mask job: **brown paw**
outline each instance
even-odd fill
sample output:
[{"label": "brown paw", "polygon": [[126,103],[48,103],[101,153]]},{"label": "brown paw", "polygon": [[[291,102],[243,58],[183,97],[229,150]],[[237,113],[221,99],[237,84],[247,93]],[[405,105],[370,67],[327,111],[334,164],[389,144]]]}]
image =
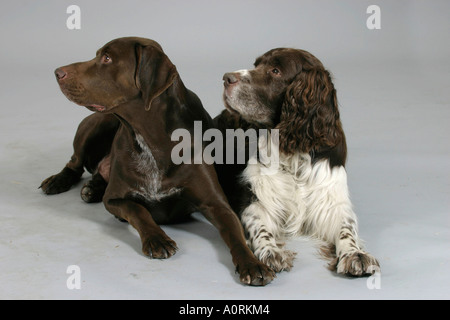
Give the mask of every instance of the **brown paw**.
[{"label": "brown paw", "polygon": [[369,254],[365,252],[361,251],[350,253],[346,253],[339,257],[337,264],[337,273],[353,276],[357,277],[370,275],[379,269],[379,264],[377,260]]},{"label": "brown paw", "polygon": [[39,188],[41,188],[45,194],[51,195],[54,194],[58,194],[67,191],[76,183],[80,180],[81,174],[74,171],[66,167],[61,172],[46,179],[42,182]]},{"label": "brown paw", "polygon": [[276,276],[273,270],[268,267],[262,263],[256,260],[255,262],[247,264],[241,265],[236,266],[236,272],[238,272],[240,276],[240,281],[245,284],[255,286],[264,286],[271,282]]},{"label": "brown paw", "polygon": [[174,255],[178,249],[176,243],[166,235],[156,235],[149,237],[143,241],[142,250],[145,255],[151,258],[156,259],[166,259]]},{"label": "brown paw", "polygon": [[80,193],[81,197],[84,201],[88,203],[92,203],[101,202],[105,193],[106,187],[107,186],[106,182],[102,181],[89,180],[84,186],[83,186]]}]

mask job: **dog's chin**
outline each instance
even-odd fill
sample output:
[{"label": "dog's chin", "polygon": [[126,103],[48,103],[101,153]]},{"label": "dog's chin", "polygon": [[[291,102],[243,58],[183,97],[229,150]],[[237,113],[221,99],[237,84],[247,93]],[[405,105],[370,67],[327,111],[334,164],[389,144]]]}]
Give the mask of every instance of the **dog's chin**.
[{"label": "dog's chin", "polygon": [[106,113],[112,109],[113,109],[113,107],[109,107],[104,105],[87,102],[77,98],[66,95],[67,98],[72,102],[80,106],[84,107],[93,112]]},{"label": "dog's chin", "polygon": [[106,113],[114,108],[105,104],[92,103],[92,100],[86,97],[86,92],[77,88],[76,89],[72,88],[68,88],[64,86],[60,86],[62,92],[68,100],[80,106],[85,107],[89,110],[93,112]]},{"label": "dog's chin", "polygon": [[74,99],[68,96],[66,96],[70,101],[80,106],[84,107],[93,112],[106,113],[112,109],[111,107],[106,107],[108,106],[98,104],[90,103],[78,100],[79,99]]},{"label": "dog's chin", "polygon": [[227,111],[232,114],[235,115],[241,115],[241,113],[234,108],[233,107],[229,100],[229,99],[225,92],[224,91],[223,97],[224,105]]},{"label": "dog's chin", "polygon": [[240,117],[240,113],[231,107],[230,104],[229,105],[226,101],[224,104],[227,111],[232,114],[235,115],[239,115]]},{"label": "dog's chin", "polygon": [[254,122],[251,120],[253,119],[248,119],[248,118],[245,113],[238,111],[238,108],[234,107],[233,106],[229,101],[225,95],[224,96],[224,105],[226,110],[232,115],[242,119],[250,123]]},{"label": "dog's chin", "polygon": [[96,104],[78,100],[79,99],[72,99],[69,97],[67,97],[70,101],[80,106],[85,107],[89,110],[93,112],[105,113],[106,112],[113,108],[111,108],[104,105]]},{"label": "dog's chin", "polygon": [[235,105],[235,103],[232,103],[232,99],[230,99],[224,91],[223,99],[226,110],[232,115],[237,116],[241,118],[247,122],[252,124],[260,128],[270,128],[274,126],[273,121],[273,113],[259,114],[248,112],[252,110],[246,110],[247,103],[241,101],[242,104]]}]

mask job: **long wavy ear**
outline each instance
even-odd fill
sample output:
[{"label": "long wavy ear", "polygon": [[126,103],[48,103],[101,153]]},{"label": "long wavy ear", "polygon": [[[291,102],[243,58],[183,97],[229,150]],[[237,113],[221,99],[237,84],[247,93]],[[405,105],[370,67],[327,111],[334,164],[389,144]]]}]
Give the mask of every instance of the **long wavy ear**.
[{"label": "long wavy ear", "polygon": [[322,150],[328,147],[334,147],[344,138],[342,127],[340,121],[336,95],[336,91],[332,82],[329,72],[321,68],[315,68],[308,70],[302,70],[297,76],[287,89],[286,96],[281,109],[280,122],[276,128],[279,129],[280,139],[280,151],[289,154],[296,152],[310,153],[312,151]]},{"label": "long wavy ear", "polygon": [[161,49],[150,45],[148,46],[136,45],[136,57],[137,63],[135,77],[136,86],[140,89],[145,105],[145,110],[150,110],[153,100],[160,95],[173,84],[178,74],[176,68]]}]

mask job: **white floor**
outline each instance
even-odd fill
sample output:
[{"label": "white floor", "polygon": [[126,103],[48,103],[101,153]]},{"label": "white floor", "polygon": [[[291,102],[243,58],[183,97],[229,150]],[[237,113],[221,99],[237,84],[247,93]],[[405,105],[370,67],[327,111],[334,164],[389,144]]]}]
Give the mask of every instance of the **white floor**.
[{"label": "white floor", "polygon": [[[60,63],[89,59],[97,49],[84,51],[82,47],[64,57],[71,44],[69,40],[63,48],[55,46],[53,56],[44,58],[45,46],[33,45],[28,53],[26,43],[22,43],[1,64],[0,84],[0,299],[450,299],[450,293],[450,141],[450,65],[447,58],[364,59],[334,60],[332,51],[323,50],[327,67],[334,73],[349,150],[348,173],[350,189],[360,224],[360,232],[368,250],[379,259],[383,273],[377,278],[344,278],[329,272],[309,241],[300,239],[289,242],[288,247],[298,252],[294,268],[289,272],[283,272],[267,287],[248,287],[240,284],[234,272],[230,254],[214,228],[197,214],[192,222],[163,228],[178,244],[179,250],[176,255],[164,261],[146,259],[140,251],[140,241],[136,231],[112,217],[101,204],[88,205],[78,196],[82,182],[65,194],[46,197],[38,187],[43,179],[60,171],[72,153],[72,139],[79,121],[90,112],[67,101],[58,88],[52,72]],[[179,58],[175,61],[187,86],[198,93],[211,115],[216,115],[221,109],[220,92],[222,73],[251,66],[247,56],[238,61],[230,60],[205,61],[205,69],[189,63],[202,57]],[[67,268],[73,265],[80,267],[81,288],[69,290],[67,282],[73,274],[67,274]],[[172,45],[170,50],[177,55],[176,42],[167,41]],[[58,37],[48,42],[64,41]],[[33,36],[33,28],[25,31]]]},{"label": "white floor", "polygon": [[[449,169],[450,151],[448,139],[450,114],[448,90],[443,91],[449,75],[447,70],[438,78],[434,69],[421,75],[424,80],[412,86],[400,86],[394,90],[389,83],[380,83],[377,94],[372,93],[371,100],[362,98],[366,93],[354,89],[362,79],[347,73],[346,81],[336,81],[341,96],[342,116],[349,140],[349,183],[360,224],[360,231],[369,251],[379,259],[383,270],[380,278],[346,279],[329,272],[309,241],[295,239],[288,246],[299,253],[293,271],[282,273],[266,288],[243,287],[234,273],[230,255],[215,229],[198,215],[192,222],[163,228],[177,243],[180,249],[175,256],[165,261],[150,260],[141,255],[139,238],[134,229],[112,217],[101,204],[87,205],[78,197],[81,183],[65,194],[47,197],[37,188],[45,177],[60,171],[71,154],[71,140],[78,121],[89,112],[62,100],[55,87],[52,79],[39,80],[41,73],[29,77],[26,83],[33,86],[33,93],[52,91],[51,96],[41,96],[38,101],[18,88],[5,93],[2,106],[1,127],[1,154],[0,211],[1,215],[0,252],[1,284],[0,299],[101,299],[105,298],[144,299],[290,299],[342,298],[387,299],[449,298]],[[71,274],[65,273],[69,265],[79,265],[81,272],[81,289],[69,290],[66,283]],[[415,84],[406,68],[391,76],[395,82]]]}]

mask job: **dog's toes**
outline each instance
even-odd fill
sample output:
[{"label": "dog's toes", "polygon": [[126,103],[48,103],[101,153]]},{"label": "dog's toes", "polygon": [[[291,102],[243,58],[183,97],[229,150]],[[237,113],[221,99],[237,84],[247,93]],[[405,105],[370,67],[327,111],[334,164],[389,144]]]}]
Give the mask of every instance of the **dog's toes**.
[{"label": "dog's toes", "polygon": [[42,182],[39,188],[41,188],[45,194],[50,195],[57,194],[68,191],[72,185],[72,184],[65,181],[64,177],[62,177],[58,175],[53,175]]},{"label": "dog's toes", "polygon": [[92,189],[88,185],[84,185],[81,190],[80,195],[83,201],[88,202],[86,203],[97,202],[95,201],[94,200],[94,193]]},{"label": "dog's toes", "polygon": [[44,180],[41,184],[39,188],[41,188],[45,194],[50,195],[54,194],[58,194],[69,190],[72,186],[80,180],[81,174],[74,171],[68,168],[64,168],[60,173],[51,176]]},{"label": "dog's toes", "polygon": [[278,248],[276,248],[267,251],[260,259],[262,262],[276,272],[286,271],[290,271],[293,266],[294,258],[295,260],[296,253],[292,251]]},{"label": "dog's toes", "polygon": [[274,271],[262,263],[258,261],[244,266],[237,266],[237,271],[240,275],[240,281],[244,284],[255,286],[264,286],[271,282],[276,276]]},{"label": "dog's toes", "polygon": [[341,255],[337,263],[337,273],[357,277],[366,276],[370,275],[379,270],[379,262],[372,256],[365,252],[359,251],[357,252],[349,253]]},{"label": "dog's toes", "polygon": [[39,187],[39,189],[42,189],[44,193],[49,194],[50,190],[49,189],[51,182],[51,181],[54,177],[55,176],[50,176],[43,181]]},{"label": "dog's toes", "polygon": [[165,259],[169,258],[175,254],[178,249],[176,243],[171,239],[167,236],[159,235],[161,236],[154,236],[147,239],[143,241],[143,245],[142,250],[145,255],[151,258],[156,259]]},{"label": "dog's toes", "polygon": [[101,185],[97,185],[91,180],[83,186],[80,193],[82,200],[88,203],[92,203],[101,202],[103,198],[105,191],[105,186]]}]

